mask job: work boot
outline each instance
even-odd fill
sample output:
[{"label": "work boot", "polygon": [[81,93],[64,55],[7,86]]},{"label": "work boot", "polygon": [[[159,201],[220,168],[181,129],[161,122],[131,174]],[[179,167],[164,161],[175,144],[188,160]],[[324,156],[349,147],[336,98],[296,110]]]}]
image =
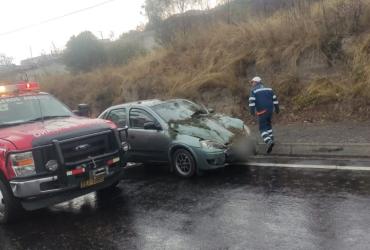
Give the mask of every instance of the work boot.
[{"label": "work boot", "polygon": [[267,150],[267,154],[270,154],[271,153],[274,146],[275,145],[273,141],[271,140],[267,143],[268,146]]}]

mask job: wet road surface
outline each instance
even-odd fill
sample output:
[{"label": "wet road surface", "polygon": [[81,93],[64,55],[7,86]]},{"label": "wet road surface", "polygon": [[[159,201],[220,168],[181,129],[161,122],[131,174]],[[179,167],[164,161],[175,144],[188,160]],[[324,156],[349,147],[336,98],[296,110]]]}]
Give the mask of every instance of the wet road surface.
[{"label": "wet road surface", "polygon": [[370,173],[342,171],[261,168],[250,168],[242,166],[233,166],[222,170],[210,173],[203,177],[190,180],[182,180],[170,174],[163,168],[136,167],[127,170],[127,175],[114,192],[106,196],[91,194],[50,208],[27,214],[21,223],[0,228],[0,249],[7,249],[352,249],[370,249]]}]

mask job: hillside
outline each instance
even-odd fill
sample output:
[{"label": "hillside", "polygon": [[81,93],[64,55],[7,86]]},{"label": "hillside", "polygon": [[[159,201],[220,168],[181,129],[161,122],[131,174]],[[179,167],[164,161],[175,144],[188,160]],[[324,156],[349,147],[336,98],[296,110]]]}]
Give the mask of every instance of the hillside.
[{"label": "hillside", "polygon": [[243,16],[238,11],[238,19],[228,23],[220,16],[211,17],[211,13],[200,14],[206,21],[190,25],[200,19],[187,15],[176,18],[186,29],[179,29],[163,47],[143,56],[137,57],[125,66],[108,66],[86,73],[50,75],[39,79],[46,89],[60,98],[72,107],[81,102],[90,103],[96,113],[112,104],[142,99],[181,97],[189,98],[203,103],[218,110],[244,118],[248,117],[245,108],[249,90],[249,79],[256,75],[260,75],[266,83],[276,89],[283,107],[283,113],[279,119],[286,121],[295,121],[305,119],[316,121],[321,120],[330,120],[339,121],[349,119],[364,120],[370,117],[370,0],[329,0],[317,1],[301,0],[293,4],[267,11],[256,12],[251,5],[245,9]]}]

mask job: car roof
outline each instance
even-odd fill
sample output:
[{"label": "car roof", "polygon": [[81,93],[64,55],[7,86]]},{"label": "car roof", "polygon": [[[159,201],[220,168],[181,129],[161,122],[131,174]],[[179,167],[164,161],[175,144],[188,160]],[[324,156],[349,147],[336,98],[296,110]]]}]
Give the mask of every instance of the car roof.
[{"label": "car roof", "polygon": [[109,110],[119,108],[130,106],[145,106],[149,107],[164,102],[158,99],[151,99],[149,100],[143,100],[139,101],[131,102],[120,104],[113,106],[112,106],[108,108]]},{"label": "car roof", "polygon": [[186,100],[184,99],[172,99],[166,100],[154,99],[150,99],[148,100],[143,100],[132,102],[116,105],[109,108],[108,110],[116,109],[117,108],[121,108],[131,106],[141,107],[139,106],[148,107],[152,107],[159,104],[166,103],[174,101]]}]

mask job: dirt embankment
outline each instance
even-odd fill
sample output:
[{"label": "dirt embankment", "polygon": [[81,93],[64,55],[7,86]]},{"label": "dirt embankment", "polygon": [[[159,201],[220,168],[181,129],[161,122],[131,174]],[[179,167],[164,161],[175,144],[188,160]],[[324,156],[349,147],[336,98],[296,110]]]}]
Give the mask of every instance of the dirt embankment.
[{"label": "dirt embankment", "polygon": [[274,88],[280,98],[283,112],[277,121],[318,121],[322,120],[339,121],[350,119],[365,120],[370,118],[370,26],[370,0],[349,1],[343,0],[325,0],[278,11],[269,16],[247,17],[244,22],[229,24],[218,22],[207,23],[178,36],[172,43],[145,56],[137,58],[127,65],[119,67],[105,67],[92,72],[75,75],[66,74],[46,76],[39,79],[47,90],[55,94],[72,107],[81,102],[91,103],[96,113],[113,104],[141,99],[181,97],[192,99],[214,108],[218,111],[242,117],[247,119],[246,102],[249,92],[249,79],[256,75],[260,75],[266,83]]}]

